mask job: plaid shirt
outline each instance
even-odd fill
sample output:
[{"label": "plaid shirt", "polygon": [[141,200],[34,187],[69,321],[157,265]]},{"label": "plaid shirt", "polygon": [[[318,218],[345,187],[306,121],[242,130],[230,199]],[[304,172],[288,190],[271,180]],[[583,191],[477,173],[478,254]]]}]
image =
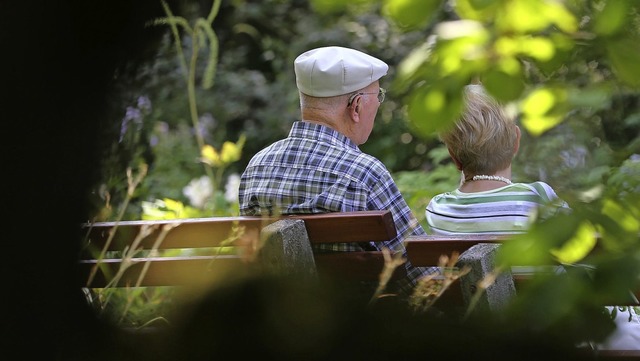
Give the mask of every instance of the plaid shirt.
[{"label": "plaid shirt", "polygon": [[[426,234],[403,198],[389,172],[379,160],[372,156],[364,153],[346,136],[326,126],[299,121],[294,123],[288,137],[273,144],[259,152],[252,158],[241,177],[239,189],[240,215],[299,214],[372,210],[390,210],[399,235],[382,246],[406,254],[402,241],[406,236]],[[412,267],[407,260],[405,264],[411,287],[420,276],[435,271],[435,269]],[[317,250],[348,251],[363,250],[360,244],[321,245]],[[379,249],[380,245],[369,243],[364,248]],[[408,290],[406,285],[401,285],[401,289]]]}]

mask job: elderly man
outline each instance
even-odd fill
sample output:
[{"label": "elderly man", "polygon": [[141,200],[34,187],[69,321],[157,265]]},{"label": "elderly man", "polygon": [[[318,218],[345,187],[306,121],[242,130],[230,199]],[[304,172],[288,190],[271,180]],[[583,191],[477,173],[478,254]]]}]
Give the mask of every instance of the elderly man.
[{"label": "elderly man", "polygon": [[[266,215],[381,210],[390,210],[399,235],[384,246],[394,251],[404,253],[403,239],[410,235],[420,235],[425,233],[400,193],[388,170],[378,159],[359,150],[358,145],[365,143],[370,135],[378,109],[385,97],[385,90],[379,86],[379,79],[388,73],[388,65],[382,61],[357,50],[334,46],[312,49],[297,57],[293,63],[300,97],[301,120],[294,123],[287,138],[278,141],[257,153],[251,160],[241,177],[239,191],[240,213],[244,215]],[[401,281],[397,287],[399,292],[407,294],[418,278],[427,273],[428,269],[415,268],[405,262],[409,279]],[[376,248],[375,244],[326,245],[316,251],[353,251]]]}]

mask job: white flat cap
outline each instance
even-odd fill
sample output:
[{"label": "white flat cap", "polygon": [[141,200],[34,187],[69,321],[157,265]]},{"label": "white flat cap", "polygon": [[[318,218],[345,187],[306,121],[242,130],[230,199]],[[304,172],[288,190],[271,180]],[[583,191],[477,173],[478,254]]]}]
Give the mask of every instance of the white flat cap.
[{"label": "white flat cap", "polygon": [[306,95],[317,97],[331,97],[351,93],[369,85],[387,74],[388,66],[385,62],[362,52],[349,48],[330,46],[310,50],[298,56],[294,62],[294,69],[296,76],[296,83],[299,90]]}]

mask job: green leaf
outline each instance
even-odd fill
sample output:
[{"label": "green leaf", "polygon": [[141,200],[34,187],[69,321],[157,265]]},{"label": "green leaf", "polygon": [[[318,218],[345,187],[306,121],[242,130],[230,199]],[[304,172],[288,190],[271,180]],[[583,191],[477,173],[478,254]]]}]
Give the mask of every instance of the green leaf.
[{"label": "green leaf", "polygon": [[427,76],[424,74],[428,71],[429,67],[427,64],[431,54],[431,50],[429,46],[424,44],[414,49],[398,64],[395,77],[391,88],[392,92],[398,93],[403,92],[407,89],[409,84],[413,82],[417,82],[423,80]]},{"label": "green leaf", "polygon": [[564,66],[568,63],[571,52],[574,48],[575,44],[573,40],[564,34],[558,33],[552,33],[547,38],[552,42],[554,50],[552,57],[548,59],[536,58],[532,58],[536,63],[544,74],[549,75],[553,73]]},{"label": "green leaf", "polygon": [[573,237],[573,236],[583,220],[576,214],[560,214],[543,222],[534,223],[527,233],[516,236],[508,242],[505,242],[501,248],[497,258],[498,265],[506,266],[550,265],[555,263],[551,250],[557,248]]},{"label": "green leaf", "polygon": [[579,22],[575,15],[568,10],[561,2],[553,1],[548,1],[544,3],[546,5],[544,9],[545,15],[550,19],[552,23],[556,26],[562,31],[566,33],[572,33],[577,31],[579,27]]},{"label": "green leaf", "polygon": [[546,37],[527,37],[520,39],[521,47],[520,45],[521,53],[529,56],[537,60],[544,61],[551,59],[555,53],[555,48],[554,44],[551,40]]},{"label": "green leaf", "polygon": [[430,20],[434,17],[434,15],[439,9],[443,2],[439,0],[386,0],[383,5],[383,12],[387,16],[400,28],[406,30],[410,30],[420,28],[426,26]]},{"label": "green leaf", "polygon": [[495,14],[501,2],[494,0],[458,0],[454,2],[454,10],[461,18],[481,21],[491,23],[495,16]]},{"label": "green leaf", "polygon": [[493,68],[486,72],[482,78],[482,82],[488,92],[498,100],[502,102],[509,102],[518,99],[524,90],[524,81],[522,73],[518,72],[514,74],[508,73],[499,69]]},{"label": "green leaf", "polygon": [[522,123],[529,133],[535,136],[540,135],[559,124],[563,121],[566,111],[566,104],[567,94],[566,89],[556,86],[549,86],[545,87],[541,87],[532,91],[521,103],[522,115]]},{"label": "green leaf", "polygon": [[602,208],[602,214],[609,217],[614,223],[612,226],[600,228],[600,231],[607,240],[608,246],[619,247],[627,247],[639,243],[638,235],[640,232],[640,208],[631,206],[631,205],[616,201],[612,199],[605,199]]},{"label": "green leaf", "polygon": [[455,92],[454,87],[446,87],[447,79],[443,79],[442,81],[429,87],[424,87],[413,92],[408,107],[408,116],[413,129],[420,135],[427,138],[432,137],[439,131],[454,122],[461,112],[462,106],[461,84]]},{"label": "green leaf", "polygon": [[595,14],[593,30],[596,34],[604,36],[610,36],[624,29],[629,19],[628,15],[631,9],[630,4],[628,0],[609,0],[604,3],[604,7],[600,12]]},{"label": "green leaf", "polygon": [[514,32],[522,34],[542,31],[554,25],[566,32],[574,32],[578,27],[578,22],[574,15],[570,12],[559,2],[545,1],[516,0],[502,2],[503,6],[497,14],[496,19],[496,28],[503,32],[508,33]]},{"label": "green leaf", "polygon": [[534,115],[524,115],[522,118],[522,122],[527,131],[531,134],[535,136],[539,136],[551,129],[555,127],[563,121],[563,117],[559,115],[550,115],[546,116]]},{"label": "green leaf", "polygon": [[392,88],[394,93],[402,93],[413,90],[415,86],[423,83],[432,84],[446,78],[453,79],[455,84],[466,84],[477,74],[485,70],[488,66],[488,54],[486,47],[491,35],[479,22],[468,20],[463,21],[449,21],[439,23],[434,30],[438,39],[436,43],[423,45],[413,50],[399,65],[397,74],[394,78]]},{"label": "green leaf", "polygon": [[559,248],[550,249],[551,254],[560,262],[569,264],[578,262],[587,256],[592,251],[596,244],[596,231],[594,226],[591,222],[584,220],[577,229],[573,237],[566,242]]},{"label": "green leaf", "polygon": [[614,70],[621,81],[635,87],[640,86],[640,66],[637,65],[640,63],[640,48],[638,45],[638,39],[626,38],[621,38],[619,39],[612,39],[606,42],[605,45],[609,59],[610,59]]}]

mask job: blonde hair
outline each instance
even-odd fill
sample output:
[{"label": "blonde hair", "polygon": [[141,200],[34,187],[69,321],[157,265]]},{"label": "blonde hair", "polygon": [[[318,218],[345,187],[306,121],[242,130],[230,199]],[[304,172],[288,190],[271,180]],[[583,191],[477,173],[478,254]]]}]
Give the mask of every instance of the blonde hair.
[{"label": "blonde hair", "polygon": [[484,88],[480,85],[469,85],[464,88],[464,108],[460,117],[451,128],[440,133],[439,136],[451,153],[458,161],[466,174],[483,174],[492,175],[498,171],[506,168],[510,165],[515,154],[517,138],[516,121],[506,113],[502,105],[485,92]]}]

